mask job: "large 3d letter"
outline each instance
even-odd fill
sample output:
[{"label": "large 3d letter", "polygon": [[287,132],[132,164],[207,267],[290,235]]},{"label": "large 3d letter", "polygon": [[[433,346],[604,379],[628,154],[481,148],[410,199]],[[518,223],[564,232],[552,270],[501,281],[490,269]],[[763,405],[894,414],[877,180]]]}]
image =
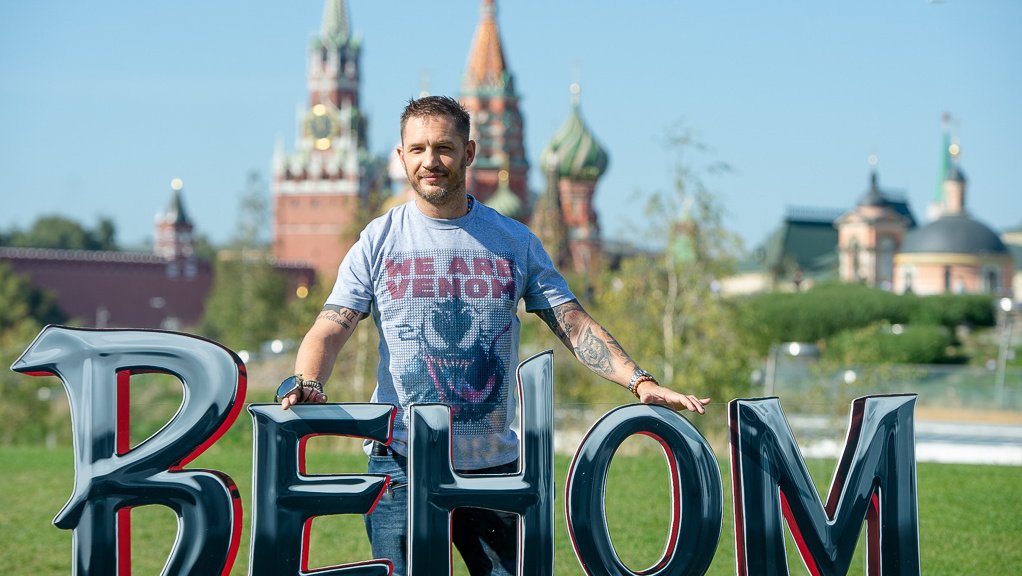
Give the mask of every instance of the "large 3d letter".
[{"label": "large 3d letter", "polygon": [[254,469],[252,529],[250,543],[250,574],[273,576],[314,573],[319,576],[387,576],[392,570],[388,561],[373,561],[308,571],[309,539],[312,519],[317,516],[339,514],[365,514],[373,509],[390,481],[386,475],[307,475],[305,471],[305,449],[308,438],[317,435],[339,435],[366,438],[389,443],[396,409],[390,404],[302,404],[285,411],[275,404],[261,404],[248,407],[254,422]]},{"label": "large 3d letter", "polygon": [[[244,399],[246,378],[244,365],[235,354],[213,342],[188,335],[154,331],[124,330],[89,330],[48,325],[11,368],[32,375],[55,375],[61,380],[69,396],[75,448],[75,482],[72,496],[53,522],[57,527],[73,530],[74,572],[81,574],[130,574],[129,514],[132,507],[153,504],[167,505],[178,516],[179,532],[163,574],[227,574],[232,567],[240,539],[242,509],[237,490],[231,478],[217,471],[181,469],[225,433],[236,417]],[[183,403],[171,421],[151,437],[131,450],[128,435],[129,380],[132,373],[167,373],[179,378],[184,388]]]},{"label": "large 3d letter", "polygon": [[522,471],[514,475],[465,477],[454,473],[451,457],[450,407],[438,405],[414,405],[411,412],[409,469],[409,574],[447,575],[451,573],[451,544],[450,514],[457,507],[484,508],[519,514],[520,543],[518,570],[521,575],[548,576],[553,573],[553,507],[554,499],[552,415],[553,356],[550,350],[529,358],[519,366],[517,373],[522,402]]},{"label": "large 3d letter", "polygon": [[624,440],[636,433],[652,437],[662,445],[668,460],[673,494],[671,531],[667,540],[667,548],[659,561],[641,573],[661,576],[674,575],[703,575],[711,563],[720,535],[723,511],[723,497],[720,473],[713,451],[695,427],[678,413],[665,407],[635,404],[612,410],[593,426],[580,445],[568,474],[566,516],[576,555],[586,573],[614,576],[635,574],[621,561],[613,547],[608,527],[604,503],[607,476],[613,455]]},{"label": "large 3d letter", "polygon": [[825,506],[821,501],[776,398],[733,400],[729,404],[738,575],[788,575],[781,515],[782,511],[807,568],[815,576],[847,574],[863,521],[867,524],[867,573],[871,576],[916,575],[920,573],[913,419],[915,394],[863,397],[853,401],[845,446]]}]

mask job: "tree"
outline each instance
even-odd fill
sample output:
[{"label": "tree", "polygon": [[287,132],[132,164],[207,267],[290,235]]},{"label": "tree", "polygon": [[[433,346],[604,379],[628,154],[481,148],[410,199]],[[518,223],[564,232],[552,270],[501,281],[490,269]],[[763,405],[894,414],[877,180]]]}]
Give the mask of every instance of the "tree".
[{"label": "tree", "polygon": [[250,172],[241,196],[237,231],[227,250],[221,252],[214,265],[214,283],[206,304],[205,314],[200,328],[204,334],[236,350],[258,350],[262,343],[278,337],[286,312],[287,287],[286,278],[274,268],[265,236],[269,224],[268,191],[265,183],[257,172]]},{"label": "tree", "polygon": [[[0,339],[0,357],[13,360],[24,350],[45,324],[65,322],[67,317],[60,310],[52,294],[35,288],[27,278],[14,273],[6,263],[0,262]],[[0,370],[0,392],[4,400],[0,405],[0,444],[5,444],[40,441],[52,427],[54,417],[47,399],[38,392],[45,387],[40,384],[40,380],[5,370]],[[50,389],[57,384],[51,382]]]},{"label": "tree", "polygon": [[77,222],[59,215],[39,217],[27,231],[15,230],[0,237],[6,245],[17,247],[26,247],[77,250],[116,250],[116,227],[109,218],[100,218],[95,230],[89,230]]},{"label": "tree", "polygon": [[0,320],[0,333],[16,332],[18,326],[26,321],[31,321],[37,326],[66,322],[67,317],[59,307],[55,296],[50,292],[35,288],[29,279],[14,272],[6,262],[0,262]]},{"label": "tree", "polygon": [[747,386],[754,353],[749,322],[742,301],[725,298],[719,294],[719,280],[731,273],[740,248],[739,239],[722,225],[723,212],[715,195],[703,178],[728,173],[727,164],[706,159],[709,153],[690,129],[676,128],[668,135],[667,146],[675,156],[674,190],[669,194],[655,193],[649,199],[647,209],[648,228],[663,242],[659,255],[652,258],[630,258],[616,271],[611,272],[600,295],[600,316],[623,323],[624,329],[612,328],[640,364],[658,373],[664,385],[723,401],[742,394]]}]

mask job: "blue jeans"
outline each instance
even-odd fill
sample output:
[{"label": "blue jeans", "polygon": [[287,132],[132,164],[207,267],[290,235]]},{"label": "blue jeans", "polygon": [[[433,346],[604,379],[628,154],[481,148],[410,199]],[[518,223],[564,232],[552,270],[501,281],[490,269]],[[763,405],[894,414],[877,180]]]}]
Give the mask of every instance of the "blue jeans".
[{"label": "blue jeans", "polygon": [[[452,521],[452,541],[464,560],[471,576],[513,576],[516,572],[518,515],[477,508],[459,508],[454,511]],[[371,514],[365,515],[365,525],[371,543],[374,558],[387,558],[394,564],[393,576],[407,576],[407,526],[408,512],[407,459],[391,451],[385,456],[371,455],[367,469],[370,474],[388,474],[391,483]],[[459,471],[459,475],[516,473],[518,461],[501,466],[473,471]]]}]

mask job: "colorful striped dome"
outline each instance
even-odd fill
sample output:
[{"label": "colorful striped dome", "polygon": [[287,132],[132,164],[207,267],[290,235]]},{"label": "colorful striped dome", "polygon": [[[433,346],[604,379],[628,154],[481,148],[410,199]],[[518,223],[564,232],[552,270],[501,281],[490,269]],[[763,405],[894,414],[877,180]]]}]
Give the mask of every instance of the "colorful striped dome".
[{"label": "colorful striped dome", "polygon": [[541,156],[541,165],[545,173],[555,171],[558,177],[574,180],[595,181],[606,171],[609,161],[608,154],[588,129],[581,115],[578,99],[578,84],[572,84],[573,99],[571,115],[544,150]]}]

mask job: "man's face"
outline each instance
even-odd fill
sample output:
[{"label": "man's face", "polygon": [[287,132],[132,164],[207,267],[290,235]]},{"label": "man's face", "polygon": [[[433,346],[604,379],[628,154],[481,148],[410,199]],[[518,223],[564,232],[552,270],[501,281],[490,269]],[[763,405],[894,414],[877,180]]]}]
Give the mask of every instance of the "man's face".
[{"label": "man's face", "polygon": [[444,116],[429,117],[412,117],[407,120],[402,136],[402,146],[397,149],[408,178],[418,196],[433,206],[440,207],[459,201],[465,195],[466,179],[466,170],[474,158],[475,141],[464,142],[458,134],[453,120]]}]

